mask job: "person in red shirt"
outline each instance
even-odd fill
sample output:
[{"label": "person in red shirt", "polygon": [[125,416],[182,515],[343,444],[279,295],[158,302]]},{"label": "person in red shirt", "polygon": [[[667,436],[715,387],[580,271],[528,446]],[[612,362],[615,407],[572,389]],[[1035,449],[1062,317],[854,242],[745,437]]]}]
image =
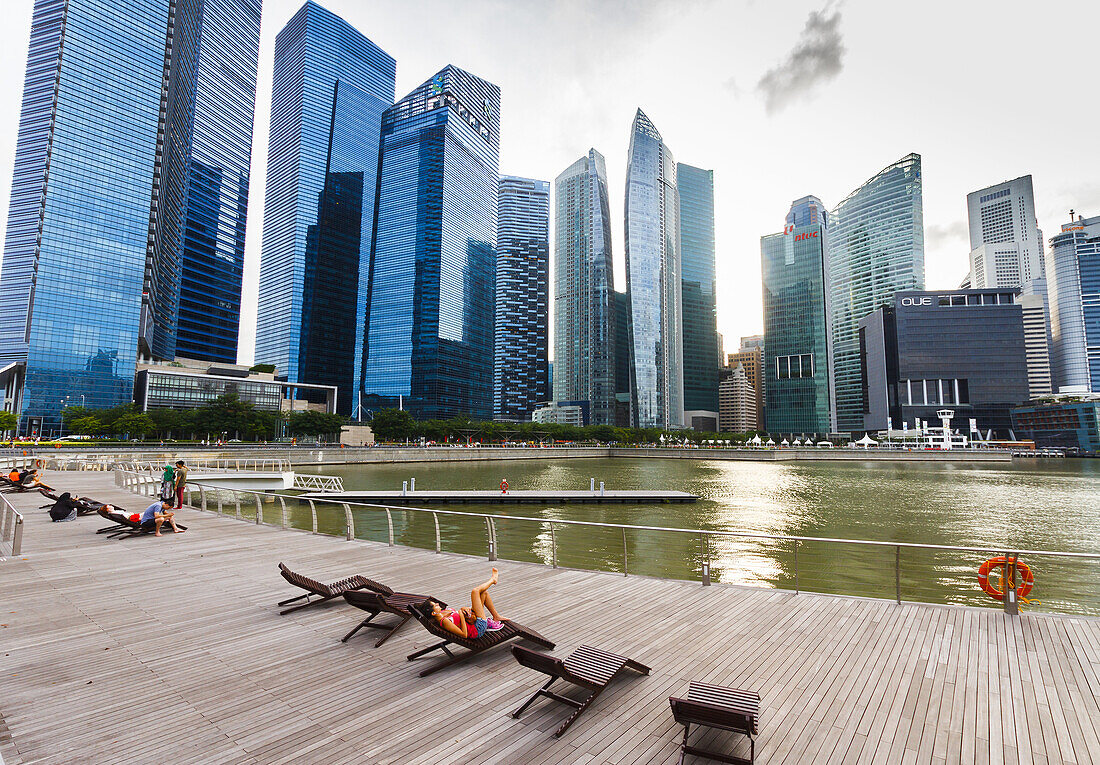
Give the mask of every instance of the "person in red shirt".
[{"label": "person in red shirt", "polygon": [[498,581],[498,570],[492,567],[492,575],[489,581],[471,590],[471,608],[461,608],[457,610],[442,607],[438,602],[430,601],[432,615],[443,629],[459,637],[473,640],[482,636],[488,631],[495,631],[501,629],[505,620],[494,607],[492,600],[487,590]]}]

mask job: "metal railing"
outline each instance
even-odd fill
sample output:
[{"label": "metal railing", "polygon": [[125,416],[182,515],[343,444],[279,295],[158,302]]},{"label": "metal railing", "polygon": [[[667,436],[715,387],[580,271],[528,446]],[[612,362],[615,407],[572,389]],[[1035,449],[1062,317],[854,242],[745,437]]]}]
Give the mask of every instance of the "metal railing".
[{"label": "metal railing", "polygon": [[[1006,557],[1006,580],[1020,584],[1015,562],[1024,556],[1036,570],[1042,561],[1042,576],[1056,595],[1043,598],[1043,610],[1100,615],[1100,599],[1092,595],[1100,582],[1100,554],[1022,549],[1012,545],[964,546],[784,535],[749,532],[639,525],[411,507],[298,497],[239,489],[189,486],[189,505],[256,523],[377,541],[443,551],[485,555],[492,561],[506,553],[514,560],[538,562],[553,566],[696,579],[706,586],[717,580],[790,590],[910,601],[1001,606],[978,590],[977,567],[985,557]],[[116,471],[116,485],[154,496],[160,483],[145,474]],[[1002,605],[1008,613],[1015,613],[1015,597]],[[278,502],[278,512],[265,512],[264,505]],[[430,527],[419,523],[430,518]]]},{"label": "metal railing", "polygon": [[0,552],[6,552],[12,556],[17,556],[21,554],[24,523],[23,515],[14,508],[6,496],[0,494]]},{"label": "metal railing", "polygon": [[342,482],[342,478],[338,476],[318,475],[295,473],[293,489],[302,491],[337,492],[343,492],[344,488]]}]

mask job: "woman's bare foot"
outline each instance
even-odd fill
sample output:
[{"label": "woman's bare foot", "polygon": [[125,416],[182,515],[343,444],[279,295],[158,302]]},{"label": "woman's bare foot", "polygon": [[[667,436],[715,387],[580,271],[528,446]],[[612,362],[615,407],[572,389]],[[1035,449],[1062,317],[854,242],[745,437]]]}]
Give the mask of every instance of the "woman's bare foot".
[{"label": "woman's bare foot", "polygon": [[490,581],[495,584],[498,580],[498,569],[494,567],[495,568],[491,568],[492,574]]}]

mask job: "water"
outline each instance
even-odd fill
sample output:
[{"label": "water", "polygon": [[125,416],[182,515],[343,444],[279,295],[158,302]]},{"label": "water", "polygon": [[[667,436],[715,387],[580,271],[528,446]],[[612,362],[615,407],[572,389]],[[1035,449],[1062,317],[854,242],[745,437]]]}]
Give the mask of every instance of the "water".
[{"label": "water", "polygon": [[[342,477],[346,489],[394,489],[415,476],[417,489],[496,489],[504,477],[514,489],[587,489],[591,477],[614,489],[677,489],[702,496],[695,504],[515,506],[447,505],[436,509],[538,518],[887,542],[1100,553],[1100,460],[1018,460],[1010,465],[927,463],[791,463],[599,458],[578,459],[328,466],[324,472]],[[627,533],[625,566],[629,573],[699,580],[704,560],[709,560],[713,580],[759,586],[895,598],[895,548],[803,542],[795,553],[793,542],[711,537],[707,553],[698,535],[647,531]],[[555,525],[553,540],[547,523],[518,520],[497,521],[498,555],[503,558],[552,563],[555,553],[560,566],[624,571],[624,541],[620,530]],[[902,549],[899,581],[902,599],[1001,607],[977,587],[976,571],[988,554]],[[1024,555],[1035,576],[1034,609],[1100,614],[1100,562]],[[485,521],[441,514],[439,518],[441,549],[462,553],[487,554]],[[395,542],[434,549],[435,529],[431,514],[393,512]],[[356,536],[384,541],[388,537],[384,512],[356,509]],[[342,533],[342,512],[320,511],[321,528]]]}]

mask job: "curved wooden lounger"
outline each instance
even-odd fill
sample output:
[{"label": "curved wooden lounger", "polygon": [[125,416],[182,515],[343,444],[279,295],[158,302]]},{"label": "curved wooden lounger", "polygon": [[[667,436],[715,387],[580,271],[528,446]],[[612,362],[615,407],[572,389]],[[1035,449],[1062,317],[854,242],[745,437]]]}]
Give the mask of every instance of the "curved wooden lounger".
[{"label": "curved wooden lounger", "polygon": [[[408,608],[412,616],[429,632],[443,641],[410,654],[406,659],[411,661],[436,650],[442,650],[449,658],[420,671],[419,676],[424,677],[454,664],[463,662],[482,652],[489,650],[517,638],[527,640],[551,650],[555,647],[554,643],[533,630],[509,619],[503,623],[502,629],[486,633],[479,638],[473,639],[461,638],[442,628],[431,615],[431,611],[427,599],[418,604],[409,604]],[[466,653],[455,655],[447,646],[459,646],[467,649]],[[436,602],[442,604],[441,600],[430,598]]]},{"label": "curved wooden lounger", "polygon": [[[367,612],[369,616],[342,638],[340,642],[346,642],[357,632],[364,627],[370,627],[387,631],[375,644],[375,648],[380,646],[414,616],[409,606],[425,602],[429,597],[425,595],[398,592],[371,580],[365,580],[369,583],[366,589],[344,592],[343,597],[347,603]],[[377,624],[371,621],[381,613],[389,613],[398,617],[400,621],[390,624]],[[445,603],[438,601],[442,607],[446,607]]]},{"label": "curved wooden lounger", "polygon": [[[116,506],[115,512],[108,512],[102,507],[95,512],[116,525],[97,530],[96,534],[106,534],[110,538],[126,538],[155,533],[155,528],[147,528],[139,521],[133,521],[128,517],[133,514]],[[188,527],[177,523],[179,529],[186,531]]]},{"label": "curved wooden lounger", "polygon": [[[326,584],[292,571],[281,562],[277,565],[283,578],[292,585],[307,591],[306,595],[302,595],[279,602],[277,605],[281,607],[305,599],[306,603],[280,611],[280,615],[335,599],[349,591],[361,590],[371,584],[378,584],[357,575],[330,584]],[[310,600],[312,596],[317,596],[317,600]]]},{"label": "curved wooden lounger", "polygon": [[[649,667],[629,658],[586,645],[583,645],[563,660],[517,646],[512,646],[512,653],[520,664],[549,676],[549,680],[532,696],[511,715],[516,719],[540,695],[573,707],[575,711],[557,730],[554,735],[559,738],[610,683],[617,676],[626,668],[647,675],[651,672]],[[589,690],[589,694],[582,702],[550,691],[549,686],[559,679]]]}]

